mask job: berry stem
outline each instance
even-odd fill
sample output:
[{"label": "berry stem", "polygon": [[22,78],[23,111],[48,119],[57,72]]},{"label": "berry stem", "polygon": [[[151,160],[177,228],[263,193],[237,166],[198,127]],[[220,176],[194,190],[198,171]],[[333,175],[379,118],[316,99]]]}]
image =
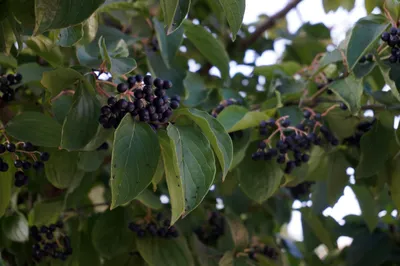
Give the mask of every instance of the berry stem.
[{"label": "berry stem", "polygon": [[107,92],[103,90],[99,84],[96,84],[96,88],[99,93],[104,96],[108,98],[111,96],[107,93]]},{"label": "berry stem", "polygon": [[50,100],[52,102],[56,101],[59,98],[64,95],[74,95],[75,93],[75,91],[73,90],[64,90],[62,91],[57,95]]},{"label": "berry stem", "polygon": [[100,83],[105,84],[112,86],[116,88],[118,86],[112,82],[103,80],[96,80],[96,83]]},{"label": "berry stem", "polygon": [[389,11],[386,6],[386,1],[384,1],[383,8],[385,15],[391,22],[393,27],[394,27],[398,26],[395,24],[397,24],[395,20],[392,17]]},{"label": "berry stem", "polygon": [[321,116],[323,117],[329,114],[329,112],[335,109],[335,108],[339,108],[341,106],[338,104],[334,104],[336,105],[333,105],[330,107],[323,113],[322,114]]}]

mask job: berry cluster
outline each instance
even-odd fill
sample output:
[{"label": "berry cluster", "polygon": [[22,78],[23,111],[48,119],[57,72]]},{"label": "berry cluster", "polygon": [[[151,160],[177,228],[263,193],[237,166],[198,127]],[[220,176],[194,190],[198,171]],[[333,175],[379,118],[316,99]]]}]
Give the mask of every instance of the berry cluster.
[{"label": "berry cluster", "polygon": [[231,99],[221,101],[217,107],[212,110],[212,116],[216,118],[226,107],[233,105],[241,105],[243,104],[243,100],[241,99],[237,99],[229,98]]},{"label": "berry cluster", "polygon": [[[279,164],[286,164],[285,171],[286,174],[290,174],[294,169],[309,161],[310,156],[307,152],[312,148],[312,145],[321,145],[324,143],[323,138],[325,142],[335,146],[339,145],[339,140],[332,134],[326,126],[322,124],[322,119],[325,114],[315,113],[312,109],[306,108],[303,114],[304,118],[303,122],[295,126],[291,126],[291,121],[286,117],[282,117],[277,120],[273,119],[266,121],[261,121],[259,128],[259,132],[261,136],[269,136],[268,138],[260,142],[257,152],[252,154],[252,160],[264,160],[268,161],[276,158],[276,162]],[[280,138],[276,143],[274,148],[271,147],[271,142],[276,134],[280,134]],[[343,109],[347,109],[347,105],[341,104],[337,106]]]},{"label": "berry cluster", "polygon": [[177,109],[180,104],[180,96],[174,96],[170,99],[166,94],[166,91],[172,87],[172,83],[166,80],[162,80],[158,78],[154,79],[149,75],[144,76],[137,75],[134,77],[129,77],[126,83],[122,83],[118,84],[117,89],[119,93],[119,97],[112,97],[108,98],[108,105],[103,106],[101,109],[101,115],[99,119],[100,124],[105,128],[117,128],[124,116],[129,113],[133,118],[138,117],[140,121],[148,123],[152,126],[153,129],[158,129],[160,125],[167,123],[172,115],[172,109]]},{"label": "berry cluster", "polygon": [[297,200],[301,200],[302,199],[310,194],[310,190],[311,186],[316,182],[311,182],[308,181],[301,183],[293,187],[290,187],[288,188],[293,198]]},{"label": "berry cluster", "polygon": [[32,253],[33,259],[37,262],[41,262],[45,257],[50,257],[54,259],[59,259],[65,261],[72,253],[71,241],[69,237],[62,230],[64,226],[63,221],[59,221],[55,224],[52,224],[48,226],[42,226],[39,228],[33,225],[30,229],[30,234],[35,243],[32,247]]},{"label": "berry cluster", "polygon": [[[39,152],[36,147],[34,147],[32,143],[28,142],[14,143],[8,141],[0,145],[0,155],[5,154],[3,153],[7,152],[11,153],[14,159],[14,166],[16,169],[14,176],[14,185],[17,187],[22,187],[28,183],[28,176],[23,172],[32,168],[38,171],[44,168],[44,162],[48,161],[50,157],[49,153],[45,152]],[[0,157],[0,172],[7,172],[11,167]],[[39,161],[38,159],[35,154],[39,154]]]},{"label": "berry cluster", "polygon": [[382,41],[386,43],[391,47],[392,47],[391,54],[389,58],[389,62],[391,63],[395,63],[399,61],[400,57],[400,28],[393,27],[388,31],[390,32],[384,32],[381,37]]},{"label": "berry cluster", "polygon": [[152,221],[142,220],[135,222],[129,223],[128,227],[131,231],[136,233],[137,237],[142,238],[148,235],[154,237],[159,237],[168,239],[175,238],[179,237],[179,233],[175,226],[170,226],[170,220],[166,219],[162,221],[162,215],[160,212],[155,219],[148,219]]},{"label": "berry cluster", "polygon": [[358,124],[356,132],[351,136],[343,140],[344,144],[348,144],[347,145],[360,147],[360,145],[361,137],[366,133],[371,130],[371,129],[376,121],[376,118],[374,118],[370,121],[363,121]]},{"label": "berry cluster", "polygon": [[210,215],[207,223],[206,223],[202,226],[194,230],[195,233],[198,237],[200,241],[208,245],[212,244],[216,242],[218,238],[224,235],[225,229],[225,220],[221,213],[213,211]]},{"label": "berry cluster", "polygon": [[275,249],[271,247],[265,246],[262,248],[258,246],[253,247],[247,251],[248,255],[249,258],[255,261],[257,261],[256,255],[258,255],[259,254],[264,256],[273,260],[275,260],[278,258],[279,254]]},{"label": "berry cluster", "polygon": [[9,86],[15,85],[21,82],[22,78],[23,78],[21,74],[17,73],[18,74],[9,74],[6,76],[0,77],[0,100],[2,100],[5,102],[9,102],[13,100],[14,100],[15,94],[15,93],[14,89]]}]

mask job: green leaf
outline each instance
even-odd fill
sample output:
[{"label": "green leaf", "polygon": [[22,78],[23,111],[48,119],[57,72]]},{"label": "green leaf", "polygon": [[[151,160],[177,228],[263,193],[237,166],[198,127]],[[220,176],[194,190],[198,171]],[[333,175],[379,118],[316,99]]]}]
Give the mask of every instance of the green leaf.
[{"label": "green leaf", "polygon": [[84,172],[78,169],[77,164],[79,154],[76,152],[69,152],[62,150],[53,150],[49,152],[50,154],[50,160],[46,164],[45,171],[47,178],[52,185],[60,189],[65,189],[69,187],[74,184],[82,178],[84,174]]},{"label": "green leaf", "polygon": [[382,33],[386,30],[389,25],[388,21],[384,16],[380,15],[370,15],[359,20],[354,27],[351,34],[347,49],[347,59],[349,66],[351,70],[355,67],[358,62],[363,55],[371,51],[374,45],[376,45]]},{"label": "green leaf", "polygon": [[199,128],[195,125],[175,125],[170,124],[167,129],[168,135],[172,140],[176,153],[176,157],[179,168],[179,172],[183,187],[185,200],[185,212],[184,216],[194,210],[202,201],[208,192],[214,180],[216,173],[216,168],[214,154],[209,141]]},{"label": "green leaf", "polygon": [[163,206],[161,202],[159,197],[150,191],[148,190],[144,190],[137,198],[142,204],[149,208],[153,209],[158,210],[162,209]]},{"label": "green leaf", "polygon": [[346,78],[338,80],[331,85],[330,84],[330,89],[342,99],[352,113],[355,113],[359,111],[361,106],[361,98],[363,91],[363,84],[362,80],[357,80],[352,74]]},{"label": "green leaf", "polygon": [[227,174],[232,162],[233,158],[233,148],[231,139],[227,133],[226,133],[224,128],[219,122],[206,112],[195,109],[181,109],[175,114],[178,116],[183,115],[194,121],[196,125],[200,127],[204,134],[210,142],[215,152],[220,163],[221,167],[223,171],[223,180]]},{"label": "green leaf", "polygon": [[54,67],[62,66],[63,64],[63,54],[62,54],[59,46],[58,46],[54,43],[48,38],[42,35],[34,37],[32,37],[26,41],[26,45],[35,53],[47,61]]},{"label": "green leaf", "polygon": [[73,104],[67,116],[64,121],[62,132],[61,147],[68,150],[76,150],[84,148],[96,134],[98,126],[98,118],[100,114],[100,104],[96,97],[92,85],[85,79],[81,79],[79,83],[73,99]]},{"label": "green leaf", "polygon": [[43,225],[47,225],[54,223],[58,220],[63,209],[63,201],[54,201],[52,202],[39,202],[35,204],[33,208],[29,214],[29,224],[39,226]]},{"label": "green leaf", "polygon": [[113,209],[134,199],[150,184],[157,168],[160,151],[158,140],[156,135],[149,125],[134,121],[130,115],[126,115],[115,132],[114,142],[112,155],[111,172],[111,181],[112,201],[111,208]]},{"label": "green leaf", "polygon": [[10,240],[16,242],[27,242],[29,238],[29,233],[28,222],[24,216],[25,215],[23,215],[19,213],[14,214],[14,215],[6,217],[2,219],[2,231],[5,237],[6,237]]},{"label": "green leaf", "polygon": [[359,178],[370,177],[374,175],[379,172],[383,168],[386,161],[389,155],[388,151],[391,144],[394,139],[394,130],[386,127],[380,122],[382,121],[377,121],[369,132],[365,133],[361,139],[360,148],[361,155],[359,163],[356,169],[356,177]]},{"label": "green leaf", "polygon": [[5,18],[7,19],[2,19],[0,22],[0,51],[1,53],[5,53],[7,56],[10,52],[11,48],[16,40],[15,35],[13,32],[12,23],[10,18]]},{"label": "green leaf", "polygon": [[278,188],[281,182],[283,175],[282,171],[278,164],[274,161],[268,161],[264,162],[256,161],[252,160],[251,154],[257,150],[258,143],[252,143],[247,150],[246,156],[243,160],[238,166],[236,170],[236,174],[241,188],[245,193],[248,197],[259,203],[262,203],[274,194]]},{"label": "green leaf", "polygon": [[41,84],[53,95],[53,97],[57,95],[64,90],[75,87],[74,85],[81,79],[84,77],[78,72],[70,68],[60,68],[50,71],[44,72],[41,80]]},{"label": "green leaf", "polygon": [[[0,218],[4,215],[9,205],[11,199],[14,176],[12,171],[9,171],[5,172],[0,172]],[[7,163],[10,167],[12,166],[13,162],[13,161],[10,155],[5,155],[7,156],[2,156],[3,162]]]},{"label": "green leaf", "polygon": [[[106,61],[108,65],[108,69],[114,74],[119,75],[124,75],[129,73],[134,70],[137,66],[136,62],[134,59],[130,58],[125,58],[130,54],[126,54],[127,51],[123,54],[118,54],[118,58],[116,54],[115,57],[107,51],[105,40],[102,36],[98,41],[99,45],[100,51],[102,58]],[[127,44],[124,41],[125,45]],[[123,57],[119,57],[122,56],[123,55]]]},{"label": "green leaf", "polygon": [[232,41],[235,41],[236,37],[236,35],[240,29],[243,19],[245,11],[246,5],[246,1],[244,0],[219,0],[220,4],[221,4],[224,11],[232,32]]},{"label": "green leaf", "polygon": [[98,18],[95,12],[91,17],[84,22],[82,26],[83,34],[82,38],[79,42],[79,44],[84,45],[91,43],[95,38],[97,34],[99,26]]},{"label": "green leaf", "polygon": [[161,77],[166,80],[170,80],[174,86],[168,90],[168,95],[172,96],[173,95],[181,95],[181,96],[185,95],[185,89],[183,83],[185,78],[186,72],[180,65],[173,64],[170,69],[166,66],[160,54],[150,51],[146,53],[147,58],[147,62],[150,70],[154,76]]},{"label": "green leaf", "polygon": [[36,17],[35,26],[35,33],[41,33],[53,29],[59,29],[64,28],[81,23],[92,15],[99,6],[105,2],[105,0],[92,0],[84,2],[77,0],[35,0],[35,13]]},{"label": "green leaf", "polygon": [[156,191],[157,187],[157,186],[162,180],[164,176],[165,172],[164,167],[164,163],[162,157],[161,155],[158,161],[158,164],[156,172],[152,178],[153,190]]},{"label": "green leaf", "polygon": [[241,131],[232,133],[235,136],[235,134],[239,134],[239,137],[235,137],[232,138],[233,145],[234,149],[233,156],[233,160],[231,165],[230,170],[232,170],[237,167],[237,166],[244,158],[246,154],[246,151],[251,141],[251,131],[252,130],[249,129]]},{"label": "green leaf", "polygon": [[164,163],[164,167],[166,176],[166,180],[170,197],[171,206],[172,210],[171,219],[171,225],[175,224],[175,223],[181,216],[185,210],[185,197],[184,193],[183,182],[180,176],[177,155],[176,147],[165,131],[160,131],[158,135],[161,149],[161,153]]},{"label": "green leaf", "polygon": [[378,65],[380,69],[385,82],[391,89],[390,91],[397,100],[400,101],[400,94],[398,90],[398,87],[400,87],[400,78],[398,78],[398,67],[397,65],[391,66],[393,65],[386,61],[382,61],[379,57],[375,56],[376,62]]},{"label": "green leaf", "polygon": [[[345,171],[349,167],[350,163],[346,159],[345,154],[339,151],[333,153],[328,155],[328,164],[326,169],[327,177],[327,184],[328,190],[326,195],[329,203],[332,207],[334,205],[342,194],[345,187],[349,183],[349,178]],[[321,169],[324,166],[320,165]]]},{"label": "green leaf", "polygon": [[17,60],[11,55],[1,54],[0,52],[0,65],[7,67],[16,68],[17,68],[18,64]]},{"label": "green leaf", "polygon": [[313,233],[317,236],[321,243],[325,244],[330,251],[336,247],[334,240],[330,232],[325,226],[322,222],[319,216],[315,215],[310,208],[302,208],[302,224],[306,223],[311,229]]},{"label": "green leaf", "polygon": [[262,120],[268,120],[269,116],[264,113],[257,111],[249,111],[245,108],[241,106],[236,105],[232,105],[227,107],[218,115],[217,119],[224,127],[227,132],[232,132],[246,129],[255,127],[259,125]]},{"label": "green leaf", "polygon": [[194,107],[198,106],[207,100],[207,96],[209,91],[206,87],[206,85],[203,79],[199,74],[191,72],[187,72],[186,78],[184,79],[183,83],[185,88],[187,92],[187,96],[185,100],[184,101],[184,105],[190,107]]},{"label": "green leaf", "polygon": [[221,71],[222,79],[229,79],[229,56],[226,51],[222,43],[209,32],[201,26],[192,24],[194,23],[186,21],[184,24],[185,30],[185,34],[190,41],[211,64],[217,67]]},{"label": "green leaf", "polygon": [[161,0],[160,3],[161,6],[164,14],[164,21],[168,28],[168,32],[169,32],[172,26],[175,14],[177,10],[177,8],[179,4],[179,0]]},{"label": "green leaf", "polygon": [[52,102],[52,109],[55,119],[59,122],[57,123],[63,124],[66,117],[73,103],[73,96],[71,95],[65,95],[65,94],[58,97],[59,98]]},{"label": "green leaf", "polygon": [[[97,252],[103,257],[109,259],[117,255],[119,255],[129,251],[133,240],[133,233],[128,230],[127,214],[124,208],[118,208],[112,211],[107,211],[100,216],[96,221],[93,227],[92,234],[92,242]],[[109,243],[114,243],[112,245]]]},{"label": "green leaf", "polygon": [[231,213],[225,215],[225,218],[230,231],[230,234],[232,238],[233,242],[235,246],[235,250],[239,251],[243,250],[248,247],[249,243],[249,233],[246,227],[242,222],[239,217],[238,217]]},{"label": "green leaf", "polygon": [[167,36],[164,30],[164,24],[160,22],[154,16],[153,21],[153,22],[156,32],[157,38],[161,52],[165,65],[169,68],[171,67],[170,62],[173,62],[175,56],[183,40],[183,35],[184,29],[182,28],[179,29]]},{"label": "green leaf", "polygon": [[80,152],[79,157],[78,164],[78,168],[86,172],[93,172],[100,168],[100,167],[104,161],[105,155],[106,154],[102,151],[90,151],[86,152]]},{"label": "green leaf", "polygon": [[353,190],[356,196],[362,212],[362,214],[361,214],[365,221],[370,231],[373,232],[379,222],[378,214],[379,210],[377,205],[371,193],[366,186],[352,186],[352,190]]},{"label": "green leaf", "polygon": [[76,24],[78,25],[67,27],[69,28],[64,28],[60,30],[58,44],[63,47],[69,47],[73,46],[79,42],[83,37],[84,34],[83,29],[83,25],[81,24]]},{"label": "green leaf", "polygon": [[399,159],[397,159],[392,161],[391,165],[391,169],[389,175],[389,180],[390,191],[391,197],[395,206],[400,209],[400,163]]},{"label": "green leaf", "polygon": [[292,76],[298,72],[302,68],[301,65],[294,61],[286,61],[288,62],[283,62],[279,64],[263,66],[258,66],[254,68],[254,74],[261,75],[265,76],[268,79],[272,79],[275,75],[280,73],[282,72],[289,76]]},{"label": "green leaf", "polygon": [[61,126],[52,118],[41,113],[35,112],[23,112],[23,113],[15,117],[7,124],[6,128],[6,132],[13,137],[19,140],[32,142],[35,145],[45,147],[58,147],[60,143],[61,137]]},{"label": "green leaf", "polygon": [[170,34],[176,31],[182,24],[186,18],[190,10],[191,0],[179,0],[179,1],[174,17],[173,22],[171,26],[168,30],[168,34]]},{"label": "green leaf", "polygon": [[138,250],[145,261],[151,266],[160,266],[158,265],[173,266],[183,265],[188,266],[195,266],[194,261],[190,250],[184,237],[179,238],[165,239],[158,237],[146,237],[144,238],[139,238],[136,242]]}]

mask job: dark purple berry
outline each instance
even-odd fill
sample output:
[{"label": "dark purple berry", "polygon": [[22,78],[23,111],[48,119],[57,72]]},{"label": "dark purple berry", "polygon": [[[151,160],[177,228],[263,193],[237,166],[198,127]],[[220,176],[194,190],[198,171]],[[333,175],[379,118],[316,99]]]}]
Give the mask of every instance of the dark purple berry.
[{"label": "dark purple berry", "polygon": [[345,110],[349,109],[348,108],[346,104],[342,103],[340,103],[340,109]]},{"label": "dark purple berry", "polygon": [[259,148],[261,149],[265,149],[267,145],[266,144],[264,141],[261,141],[259,144]]},{"label": "dark purple berry", "polygon": [[29,151],[33,151],[34,149],[34,147],[32,143],[30,142],[24,142],[22,148],[24,149],[22,150]]},{"label": "dark purple berry", "polygon": [[5,145],[1,144],[0,145],[0,154],[3,154],[6,150],[6,149]]},{"label": "dark purple berry", "polygon": [[134,95],[136,99],[142,99],[144,96],[144,94],[142,90],[135,90]]},{"label": "dark purple berry", "polygon": [[107,115],[111,114],[111,108],[108,106],[103,106],[101,109],[101,114],[103,115]]},{"label": "dark purple berry", "polygon": [[365,56],[363,56],[359,59],[359,63],[365,63],[367,60]]},{"label": "dark purple berry", "polygon": [[50,158],[50,154],[47,152],[42,152],[40,155],[40,160],[44,162],[48,161]]},{"label": "dark purple berry", "polygon": [[6,146],[7,151],[11,152],[15,152],[16,150],[16,145],[13,143],[7,143]]},{"label": "dark purple berry", "polygon": [[23,164],[21,160],[15,160],[14,162],[14,166],[17,168],[20,168],[24,165]]},{"label": "dark purple berry", "polygon": [[180,103],[181,99],[182,98],[178,95],[175,95],[171,97],[172,102],[173,101],[176,101]]},{"label": "dark purple berry", "polygon": [[35,161],[37,162],[34,162],[33,167],[35,170],[40,170],[44,168],[44,166],[43,162],[39,161]]},{"label": "dark purple berry", "polygon": [[152,87],[148,85],[149,86],[145,86],[143,89],[143,93],[147,95],[145,96],[152,94]]},{"label": "dark purple berry", "polygon": [[392,27],[390,30],[390,34],[393,36],[396,36],[397,34],[397,28],[396,27]]},{"label": "dark purple berry", "polygon": [[124,83],[121,83],[117,85],[117,91],[120,93],[125,93],[129,88],[128,84]]},{"label": "dark purple berry", "polygon": [[157,88],[154,92],[154,94],[158,97],[162,97],[166,95],[166,93],[165,89],[161,89]]},{"label": "dark purple berry", "polygon": [[110,105],[114,105],[117,101],[118,100],[114,97],[109,97],[107,101],[108,104]]},{"label": "dark purple berry", "polygon": [[141,82],[143,82],[143,76],[139,74],[135,76],[135,80],[140,83]]},{"label": "dark purple berry", "polygon": [[128,103],[125,99],[121,99],[119,100],[118,100],[117,104],[116,104],[119,110],[122,110],[128,107]]},{"label": "dark purple berry", "polygon": [[172,109],[176,109],[179,108],[179,102],[175,101],[171,101],[170,106]]},{"label": "dark purple berry", "polygon": [[398,59],[397,55],[391,55],[389,58],[389,62],[391,63],[395,63],[399,60]]},{"label": "dark purple berry", "polygon": [[22,164],[23,169],[27,170],[31,168],[32,164],[28,161],[23,161]]},{"label": "dark purple berry", "polygon": [[285,127],[289,127],[291,123],[290,120],[287,119],[281,122],[281,126],[287,128]]},{"label": "dark purple berry", "polygon": [[163,88],[167,90],[168,89],[172,88],[173,85],[171,81],[165,80],[164,80],[163,84]]},{"label": "dark purple berry", "polygon": [[144,81],[145,85],[151,85],[153,82],[152,76],[148,75],[147,75],[144,77]]},{"label": "dark purple berry", "polygon": [[163,80],[162,80],[158,78],[156,78],[153,83],[153,85],[157,88],[162,88],[163,86]]}]

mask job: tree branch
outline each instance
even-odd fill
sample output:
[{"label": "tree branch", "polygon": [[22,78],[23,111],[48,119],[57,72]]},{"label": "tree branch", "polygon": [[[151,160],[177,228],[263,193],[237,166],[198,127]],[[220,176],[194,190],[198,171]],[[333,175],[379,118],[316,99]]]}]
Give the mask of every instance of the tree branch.
[{"label": "tree branch", "polygon": [[246,39],[242,41],[241,46],[242,50],[246,50],[254,43],[255,43],[258,38],[267,30],[273,27],[276,23],[276,21],[284,17],[303,0],[291,0],[283,9],[272,16],[266,21],[262,24]]}]

